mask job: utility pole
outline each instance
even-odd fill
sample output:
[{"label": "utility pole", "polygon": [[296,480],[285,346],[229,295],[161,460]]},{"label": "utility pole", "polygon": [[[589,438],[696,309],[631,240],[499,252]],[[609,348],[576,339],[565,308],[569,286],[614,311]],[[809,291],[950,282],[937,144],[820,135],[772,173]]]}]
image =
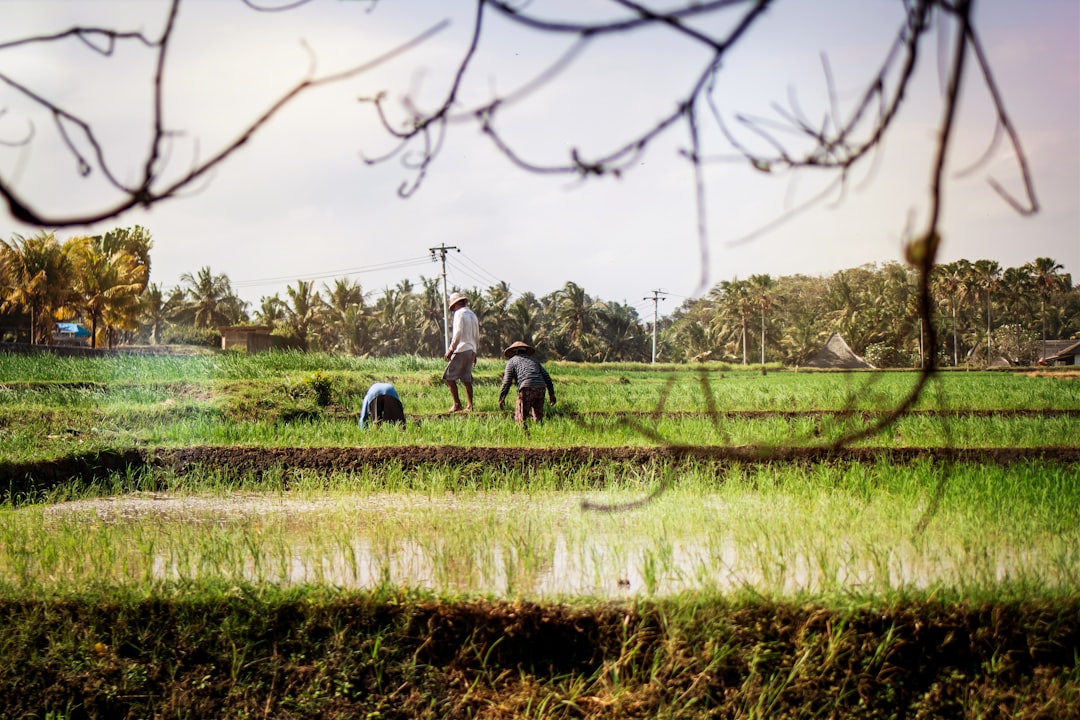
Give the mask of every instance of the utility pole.
[{"label": "utility pole", "polygon": [[[449,349],[450,336],[449,329],[447,299],[446,253],[450,250],[454,250],[460,253],[460,249],[454,246],[447,246],[443,242],[439,247],[429,248],[433,262],[437,260],[441,261],[442,292],[443,306],[444,344],[445,349]],[[438,252],[438,258],[435,256]]]},{"label": "utility pole", "polygon": [[652,329],[652,356],[651,361],[654,365],[656,361],[656,351],[658,312],[657,313],[658,301],[667,299],[664,291],[658,289],[654,289],[651,296],[643,297],[643,300],[652,300],[654,307]]}]

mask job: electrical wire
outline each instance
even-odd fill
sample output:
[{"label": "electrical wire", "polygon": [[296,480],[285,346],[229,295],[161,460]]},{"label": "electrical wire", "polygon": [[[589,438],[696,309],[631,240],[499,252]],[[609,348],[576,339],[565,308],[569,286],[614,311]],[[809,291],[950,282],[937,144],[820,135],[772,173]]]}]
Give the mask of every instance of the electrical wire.
[{"label": "electrical wire", "polygon": [[489,279],[483,281],[490,285],[497,285],[503,281],[501,278],[492,273],[487,270],[467,254],[463,252],[458,252],[462,259],[476,271]]},{"label": "electrical wire", "polygon": [[417,258],[410,258],[385,262],[371,265],[354,267],[337,270],[317,272],[299,277],[295,275],[253,279],[233,282],[232,286],[238,288],[249,287],[300,280],[312,281],[321,279],[336,278],[375,272],[416,267],[430,264],[430,257],[425,256]]}]

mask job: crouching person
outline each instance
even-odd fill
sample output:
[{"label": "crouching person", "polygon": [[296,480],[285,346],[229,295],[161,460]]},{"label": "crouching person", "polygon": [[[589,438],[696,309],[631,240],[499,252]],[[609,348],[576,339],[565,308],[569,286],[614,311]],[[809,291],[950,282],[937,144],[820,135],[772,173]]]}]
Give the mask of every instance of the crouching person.
[{"label": "crouching person", "polygon": [[539,361],[533,358],[534,348],[518,340],[504,350],[504,355],[508,360],[505,370],[499,396],[499,408],[503,408],[504,400],[512,383],[518,387],[515,414],[515,420],[524,426],[527,416],[540,423],[543,419],[545,390],[549,396],[551,404],[556,405],[556,396],[552,380],[549,374]]},{"label": "crouching person", "polygon": [[359,422],[359,427],[364,427],[366,423],[373,425],[383,422],[392,422],[404,426],[406,422],[402,403],[393,385],[385,382],[372,384],[367,392],[363,400]]}]

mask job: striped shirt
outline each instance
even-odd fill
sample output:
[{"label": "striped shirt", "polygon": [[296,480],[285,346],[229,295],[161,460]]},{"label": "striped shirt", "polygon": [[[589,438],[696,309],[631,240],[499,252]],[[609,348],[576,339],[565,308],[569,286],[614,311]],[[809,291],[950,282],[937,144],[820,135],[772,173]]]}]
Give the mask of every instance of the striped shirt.
[{"label": "striped shirt", "polygon": [[516,384],[519,389],[528,388],[542,388],[546,387],[549,393],[554,397],[554,387],[550,376],[540,362],[528,355],[515,355],[508,360],[504,373],[499,399],[501,403],[508,393],[511,384]]}]

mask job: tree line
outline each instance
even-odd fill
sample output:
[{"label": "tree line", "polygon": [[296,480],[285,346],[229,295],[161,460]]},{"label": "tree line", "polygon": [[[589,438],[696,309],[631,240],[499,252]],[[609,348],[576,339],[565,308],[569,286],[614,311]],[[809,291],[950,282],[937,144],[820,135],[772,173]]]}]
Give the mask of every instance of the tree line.
[{"label": "tree line", "polygon": [[[151,238],[145,227],[115,229],[100,236],[77,236],[61,242],[49,232],[0,242],[0,330],[5,341],[55,343],[57,322],[76,319],[89,327],[92,347],[112,347],[121,344],[220,344],[219,326],[250,324],[269,326],[276,347],[371,356],[443,354],[443,293],[438,278],[421,278],[371,293],[349,277],[320,284],[298,279],[281,294],[262,297],[256,309],[236,295],[229,278],[206,267],[180,276],[180,284],[170,290],[149,282]],[[701,298],[688,300],[657,324],[657,360],[677,362],[712,360],[736,364],[779,363],[798,366],[819,349],[832,331],[840,333],[854,350],[878,367],[919,367],[929,351],[918,309],[916,272],[898,262],[844,269],[826,277],[757,275],[720,282]],[[1080,294],[1061,264],[1050,258],[1038,258],[1020,267],[1003,268],[993,260],[959,261],[936,266],[932,280],[939,365],[984,364],[1003,357],[1015,364],[1031,364],[1046,355],[1045,340],[1080,335]],[[466,294],[482,325],[481,355],[495,356],[513,339],[536,345],[548,358],[587,362],[650,360],[653,328],[629,305],[595,298],[573,281],[542,297],[526,291],[515,298],[505,281],[487,288],[453,288]]]},{"label": "tree line", "polygon": [[[878,367],[920,367],[928,358],[927,333],[918,309],[917,273],[907,266],[894,262],[843,269],[828,277],[751,275],[748,279],[719,282],[705,297],[684,303],[672,317],[664,336],[668,352],[680,353],[683,359],[712,359],[745,363],[773,361],[798,366],[815,353],[832,332],[840,333],[856,353]],[[1080,334],[1080,293],[1060,263],[1044,256],[1018,267],[1003,268],[994,260],[960,260],[935,266],[930,281],[934,309],[931,316],[938,341],[937,366],[995,363],[1002,357],[1014,364],[1028,365],[1045,356],[1047,339],[1068,339]]]}]

